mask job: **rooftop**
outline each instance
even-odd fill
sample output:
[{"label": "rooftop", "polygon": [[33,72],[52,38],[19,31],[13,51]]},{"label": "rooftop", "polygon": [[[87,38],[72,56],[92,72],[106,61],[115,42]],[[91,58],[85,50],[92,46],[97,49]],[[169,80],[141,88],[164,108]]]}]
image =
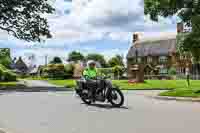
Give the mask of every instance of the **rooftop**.
[{"label": "rooftop", "polygon": [[[137,44],[138,48],[137,47],[138,55],[138,56],[142,57],[145,56],[166,56],[170,54],[171,53],[176,51],[176,36],[174,35],[169,35],[167,36],[162,36],[155,38],[148,38],[140,40],[135,42]],[[128,53],[127,58],[130,58],[136,56],[136,49],[135,45],[132,45]]]}]

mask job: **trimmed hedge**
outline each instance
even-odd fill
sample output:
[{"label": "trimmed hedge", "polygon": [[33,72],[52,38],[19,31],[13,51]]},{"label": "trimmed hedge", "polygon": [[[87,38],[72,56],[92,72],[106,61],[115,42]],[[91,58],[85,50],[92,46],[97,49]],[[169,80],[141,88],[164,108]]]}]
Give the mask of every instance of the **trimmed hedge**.
[{"label": "trimmed hedge", "polygon": [[43,68],[42,75],[42,77],[46,78],[57,79],[64,79],[71,78],[73,74],[73,65],[69,64],[65,66],[64,64],[51,64],[47,65],[47,66]]}]

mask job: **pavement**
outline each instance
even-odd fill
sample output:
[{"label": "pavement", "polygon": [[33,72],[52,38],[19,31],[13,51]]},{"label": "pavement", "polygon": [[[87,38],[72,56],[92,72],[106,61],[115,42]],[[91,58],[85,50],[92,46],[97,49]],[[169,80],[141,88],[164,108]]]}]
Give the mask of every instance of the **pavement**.
[{"label": "pavement", "polygon": [[44,88],[49,87],[60,87],[55,85],[54,85],[47,82],[48,81],[36,80],[21,80],[20,82],[28,87],[46,87]]},{"label": "pavement", "polygon": [[[51,91],[71,91],[73,90],[65,87],[64,87],[48,83],[47,81],[37,80],[30,80],[22,79],[24,80],[20,80],[19,83],[19,84],[23,86],[21,87],[17,87],[16,89],[16,86],[13,90],[13,88],[10,89],[11,91],[24,92],[42,92],[46,91],[44,92]],[[2,91],[4,91],[9,90],[7,87],[5,90]]]},{"label": "pavement", "polygon": [[28,92],[2,93],[0,96],[0,128],[9,133],[191,133],[189,132],[195,133],[199,132],[199,127],[200,119],[199,115],[200,109],[200,103],[192,102],[178,102],[174,100],[166,101],[147,97],[146,94],[156,94],[161,91],[123,91],[126,99],[123,108],[113,108],[108,104],[97,104],[90,106],[83,104],[79,98],[75,96],[73,92]]}]

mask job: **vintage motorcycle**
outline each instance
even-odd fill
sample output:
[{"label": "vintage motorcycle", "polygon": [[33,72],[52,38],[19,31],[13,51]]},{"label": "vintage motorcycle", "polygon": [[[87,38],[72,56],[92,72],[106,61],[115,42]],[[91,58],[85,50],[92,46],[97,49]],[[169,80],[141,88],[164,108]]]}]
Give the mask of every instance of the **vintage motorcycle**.
[{"label": "vintage motorcycle", "polygon": [[114,87],[110,88],[106,87],[105,81],[107,77],[99,77],[95,80],[99,80],[100,84],[100,87],[96,86],[94,96],[95,94],[94,98],[92,98],[88,95],[91,93],[89,88],[85,79],[83,78],[76,81],[77,85],[76,89],[76,94],[78,94],[84,103],[89,104],[91,104],[95,102],[95,101],[102,102],[106,102],[106,101],[112,104],[113,107],[121,107],[124,103],[124,96],[122,92],[118,87]]}]

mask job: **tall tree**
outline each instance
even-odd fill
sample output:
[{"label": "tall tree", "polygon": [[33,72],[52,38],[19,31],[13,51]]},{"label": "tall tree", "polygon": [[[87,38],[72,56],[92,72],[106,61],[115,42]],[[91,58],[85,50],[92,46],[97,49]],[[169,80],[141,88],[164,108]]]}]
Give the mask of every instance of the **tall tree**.
[{"label": "tall tree", "polygon": [[62,64],[62,61],[60,57],[54,57],[54,59],[49,63],[54,64]]},{"label": "tall tree", "polygon": [[10,34],[16,37],[16,38],[28,41],[39,41],[39,42],[44,38],[50,38],[52,37],[49,30],[49,26],[47,20],[45,16],[47,14],[53,13],[55,11],[54,10],[49,3],[49,0],[0,0],[0,30],[6,31]]},{"label": "tall tree", "polygon": [[74,51],[70,52],[72,53],[69,53],[68,57],[68,61],[72,61],[76,62],[82,60],[84,60],[85,57],[84,56],[82,53]]},{"label": "tall tree", "polygon": [[88,54],[86,58],[88,60],[92,60],[96,61],[100,63],[102,67],[107,67],[107,64],[105,59],[103,55],[94,53],[90,54]]},{"label": "tall tree", "polygon": [[119,55],[114,56],[116,57],[111,58],[108,62],[109,66],[113,67],[118,66],[124,66],[123,59],[123,57]]}]

